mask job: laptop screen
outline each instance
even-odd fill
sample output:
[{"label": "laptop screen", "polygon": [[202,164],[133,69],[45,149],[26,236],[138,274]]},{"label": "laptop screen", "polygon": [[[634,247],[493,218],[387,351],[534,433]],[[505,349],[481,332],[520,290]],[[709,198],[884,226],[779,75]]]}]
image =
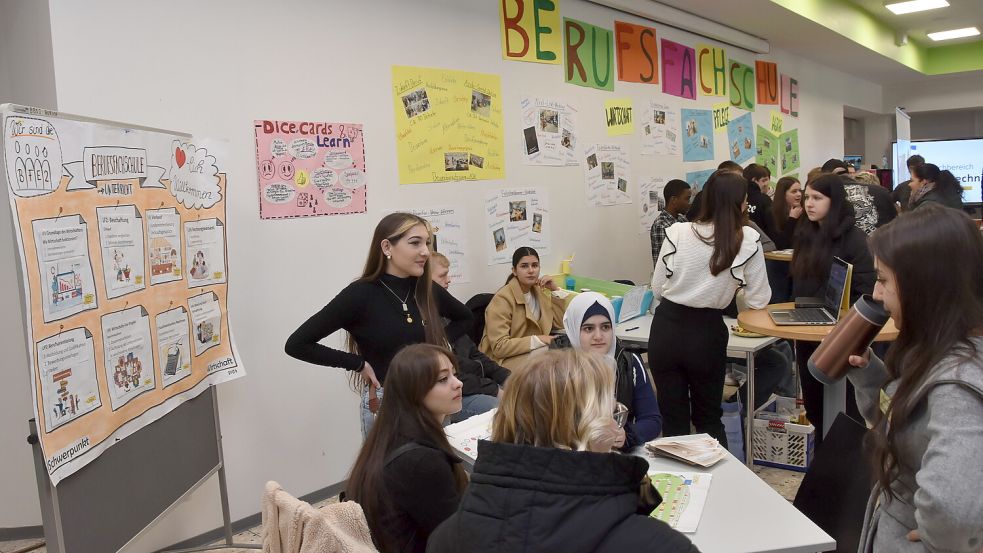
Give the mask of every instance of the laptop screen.
[{"label": "laptop screen", "polygon": [[839,258],[834,256],[833,261],[831,266],[830,273],[825,292],[824,305],[829,312],[838,319],[840,308],[842,304],[848,271],[848,264]]}]

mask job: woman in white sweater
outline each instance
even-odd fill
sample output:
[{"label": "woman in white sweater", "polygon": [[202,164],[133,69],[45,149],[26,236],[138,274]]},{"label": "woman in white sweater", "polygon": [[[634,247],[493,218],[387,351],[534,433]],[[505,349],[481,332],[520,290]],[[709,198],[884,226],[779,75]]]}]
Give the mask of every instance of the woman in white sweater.
[{"label": "woman in white sweater", "polygon": [[750,308],[761,308],[768,304],[771,294],[758,232],[745,225],[747,202],[747,181],[739,174],[718,171],[709,178],[703,191],[704,201],[699,216],[692,223],[678,223],[668,228],[652,278],[653,293],[660,302],[654,313],[649,340],[649,358],[664,419],[663,434],[669,436],[689,434],[691,421],[698,432],[710,434],[726,447],[721,405],[723,390],[728,332],[721,312],[734,299],[736,291],[743,288],[745,301]]}]

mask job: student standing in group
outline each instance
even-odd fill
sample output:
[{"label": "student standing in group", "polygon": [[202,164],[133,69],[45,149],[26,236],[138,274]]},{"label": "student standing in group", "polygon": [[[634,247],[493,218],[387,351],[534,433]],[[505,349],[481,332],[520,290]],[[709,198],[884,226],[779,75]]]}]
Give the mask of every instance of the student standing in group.
[{"label": "student standing in group", "polygon": [[772,225],[772,200],[769,196],[771,173],[767,167],[752,162],[743,171],[743,175],[748,184],[748,214],[751,221],[766,234],[774,240],[775,231]]},{"label": "student standing in group", "polygon": [[622,553],[647,551],[666,553],[698,553],[689,538],[648,515],[661,501],[647,477],[648,463],[640,456],[610,453],[620,430],[612,417],[615,407],[614,373],[597,355],[568,350],[552,351],[532,359],[511,377],[493,423],[491,441],[480,441],[471,482],[462,499],[460,509],[437,528],[430,537],[427,553],[532,553],[563,552]]},{"label": "student standing in group", "polygon": [[[702,193],[703,183],[694,183],[702,185],[697,187],[701,190],[693,198],[689,209],[685,215],[687,220],[691,221],[696,219],[699,215],[702,208]],[[726,160],[718,164],[717,171],[733,172],[739,175],[743,175],[743,169],[741,165],[731,160]]]},{"label": "student standing in group", "polygon": [[689,434],[691,419],[698,432],[707,432],[726,447],[721,405],[723,391],[728,333],[721,311],[730,304],[739,288],[745,288],[744,302],[751,308],[765,308],[771,295],[757,232],[744,225],[748,184],[740,174],[718,171],[710,177],[703,191],[704,203],[700,216],[693,222],[674,225],[669,228],[652,279],[652,289],[656,299],[662,299],[654,313],[649,340],[649,361],[652,368],[664,421],[664,436]]},{"label": "student standing in group", "polygon": [[871,354],[850,357],[850,363],[859,368],[847,373],[855,387],[860,410],[872,428],[868,436],[875,480],[860,539],[860,552],[941,551],[960,553],[983,552],[983,481],[979,477],[980,460],[983,456],[983,280],[983,240],[975,224],[964,213],[930,204],[900,216],[895,222],[874,232],[869,241],[879,274],[873,297],[882,302],[900,331],[883,362]]},{"label": "student standing in group", "polygon": [[662,428],[662,420],[656,396],[646,370],[639,356],[624,349],[614,332],[615,309],[607,298],[596,292],[579,293],[571,302],[564,316],[565,333],[573,349],[595,353],[604,356],[605,361],[615,373],[615,397],[618,403],[626,407],[626,420],[617,447],[625,451],[629,451],[659,436]]},{"label": "student standing in group", "polygon": [[536,250],[530,247],[519,247],[512,256],[512,271],[505,284],[494,296],[485,310],[485,332],[479,348],[496,362],[512,371],[525,363],[531,354],[547,347],[552,341],[551,331],[562,326],[562,318],[566,306],[572,298],[564,293],[558,294],[559,288],[550,276],[540,277],[540,259]]},{"label": "student standing in group", "polygon": [[896,217],[897,211],[889,192],[881,186],[859,182],[849,175],[848,171],[849,165],[843,161],[835,158],[827,161],[822,168],[822,172],[840,175],[843,179],[844,189],[848,200],[854,208],[855,225],[868,235],[875,229],[888,223]]},{"label": "student standing in group", "polygon": [[372,426],[355,462],[346,485],[346,499],[359,503],[365,514],[374,541],[382,553],[424,553],[431,532],[457,509],[467,481],[466,475],[443,430],[444,419],[462,407],[462,383],[456,377],[456,363],[448,350],[427,344],[417,344],[404,347],[390,362],[385,396],[381,403],[377,423]]},{"label": "student standing in group", "polygon": [[689,211],[692,191],[690,185],[681,179],[672,179],[666,185],[663,190],[665,206],[653,223],[650,230],[651,249],[653,261],[653,266],[657,264],[657,257],[665,237],[665,230],[670,226],[678,222],[686,222],[685,212]]},{"label": "student standing in group", "polygon": [[928,203],[938,203],[944,206],[956,209],[962,209],[962,187],[951,172],[947,170],[940,171],[938,166],[930,163],[926,163],[915,167],[912,172],[912,177],[910,182],[911,194],[909,204],[909,209],[915,209]]},{"label": "student standing in group", "polygon": [[[509,370],[496,363],[479,350],[470,335],[465,333],[450,345],[456,357],[459,368],[458,377],[463,383],[463,398],[461,411],[449,418],[451,423],[459,422],[497,407],[499,391],[510,374]],[[450,261],[444,254],[435,252],[430,257],[434,282],[447,289],[452,281],[449,275]]]},{"label": "student standing in group", "polygon": [[[896,204],[897,210],[903,211],[908,209],[911,192],[910,184],[911,178],[897,185],[891,193],[892,199]],[[906,160],[906,164],[909,171],[909,175],[913,174],[916,167],[925,163],[924,157],[916,154],[911,156]]]},{"label": "student standing in group", "polygon": [[[431,237],[428,223],[418,216],[406,213],[394,213],[382,218],[374,231],[362,276],[343,290],[323,308],[300,326],[287,340],[285,350],[288,355],[314,364],[343,368],[358,374],[363,388],[361,410],[362,432],[365,437],[372,424],[378,396],[382,394],[389,363],[397,351],[408,344],[425,343],[441,346],[457,339],[471,328],[473,318],[470,311],[440,286],[432,283],[428,261],[430,254],[428,246]],[[348,331],[348,352],[321,345],[320,340],[341,329]],[[445,329],[443,319],[449,320]]]},{"label": "student standing in group", "polygon": [[[853,207],[847,199],[842,176],[833,174],[825,174],[807,183],[804,199],[805,220],[797,225],[791,269],[794,297],[825,297],[827,284],[834,256],[853,266],[849,301],[851,305],[863,294],[872,294],[875,278],[873,260],[867,247],[867,235],[854,224]],[[807,416],[818,430],[823,427],[823,385],[810,374],[806,362],[818,346],[816,342],[796,341],[796,359]],[[852,389],[847,390],[847,413],[857,415]],[[817,443],[822,441],[822,431],[817,433]]]}]

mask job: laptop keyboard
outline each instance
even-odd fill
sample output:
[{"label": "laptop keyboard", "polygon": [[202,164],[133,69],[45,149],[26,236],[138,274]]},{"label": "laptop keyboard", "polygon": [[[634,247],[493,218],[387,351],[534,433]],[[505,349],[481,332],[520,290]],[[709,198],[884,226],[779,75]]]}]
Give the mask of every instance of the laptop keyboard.
[{"label": "laptop keyboard", "polygon": [[817,308],[797,308],[790,311],[788,315],[791,321],[801,323],[814,323],[829,322],[830,318],[823,309]]}]

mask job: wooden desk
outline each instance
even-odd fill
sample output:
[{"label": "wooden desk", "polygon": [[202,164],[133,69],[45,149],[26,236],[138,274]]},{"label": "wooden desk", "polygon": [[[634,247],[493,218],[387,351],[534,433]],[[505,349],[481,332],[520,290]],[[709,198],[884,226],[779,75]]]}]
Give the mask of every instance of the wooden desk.
[{"label": "wooden desk", "polygon": [[[749,310],[739,313],[737,319],[743,328],[765,335],[801,341],[820,342],[832,331],[835,325],[804,325],[776,326],[765,308],[757,310]],[[824,420],[821,422],[823,435],[827,432],[838,413],[845,411],[846,399],[846,380],[842,378],[839,382],[826,387],[824,395]],[[885,342],[894,341],[897,337],[899,331],[891,318],[874,339],[878,342]],[[790,309],[794,307],[794,301],[789,303],[773,304],[768,308]]]},{"label": "wooden desk", "polygon": [[793,254],[791,249],[786,250],[777,250],[769,252],[764,252],[764,258],[770,260],[789,262],[791,262]]}]

